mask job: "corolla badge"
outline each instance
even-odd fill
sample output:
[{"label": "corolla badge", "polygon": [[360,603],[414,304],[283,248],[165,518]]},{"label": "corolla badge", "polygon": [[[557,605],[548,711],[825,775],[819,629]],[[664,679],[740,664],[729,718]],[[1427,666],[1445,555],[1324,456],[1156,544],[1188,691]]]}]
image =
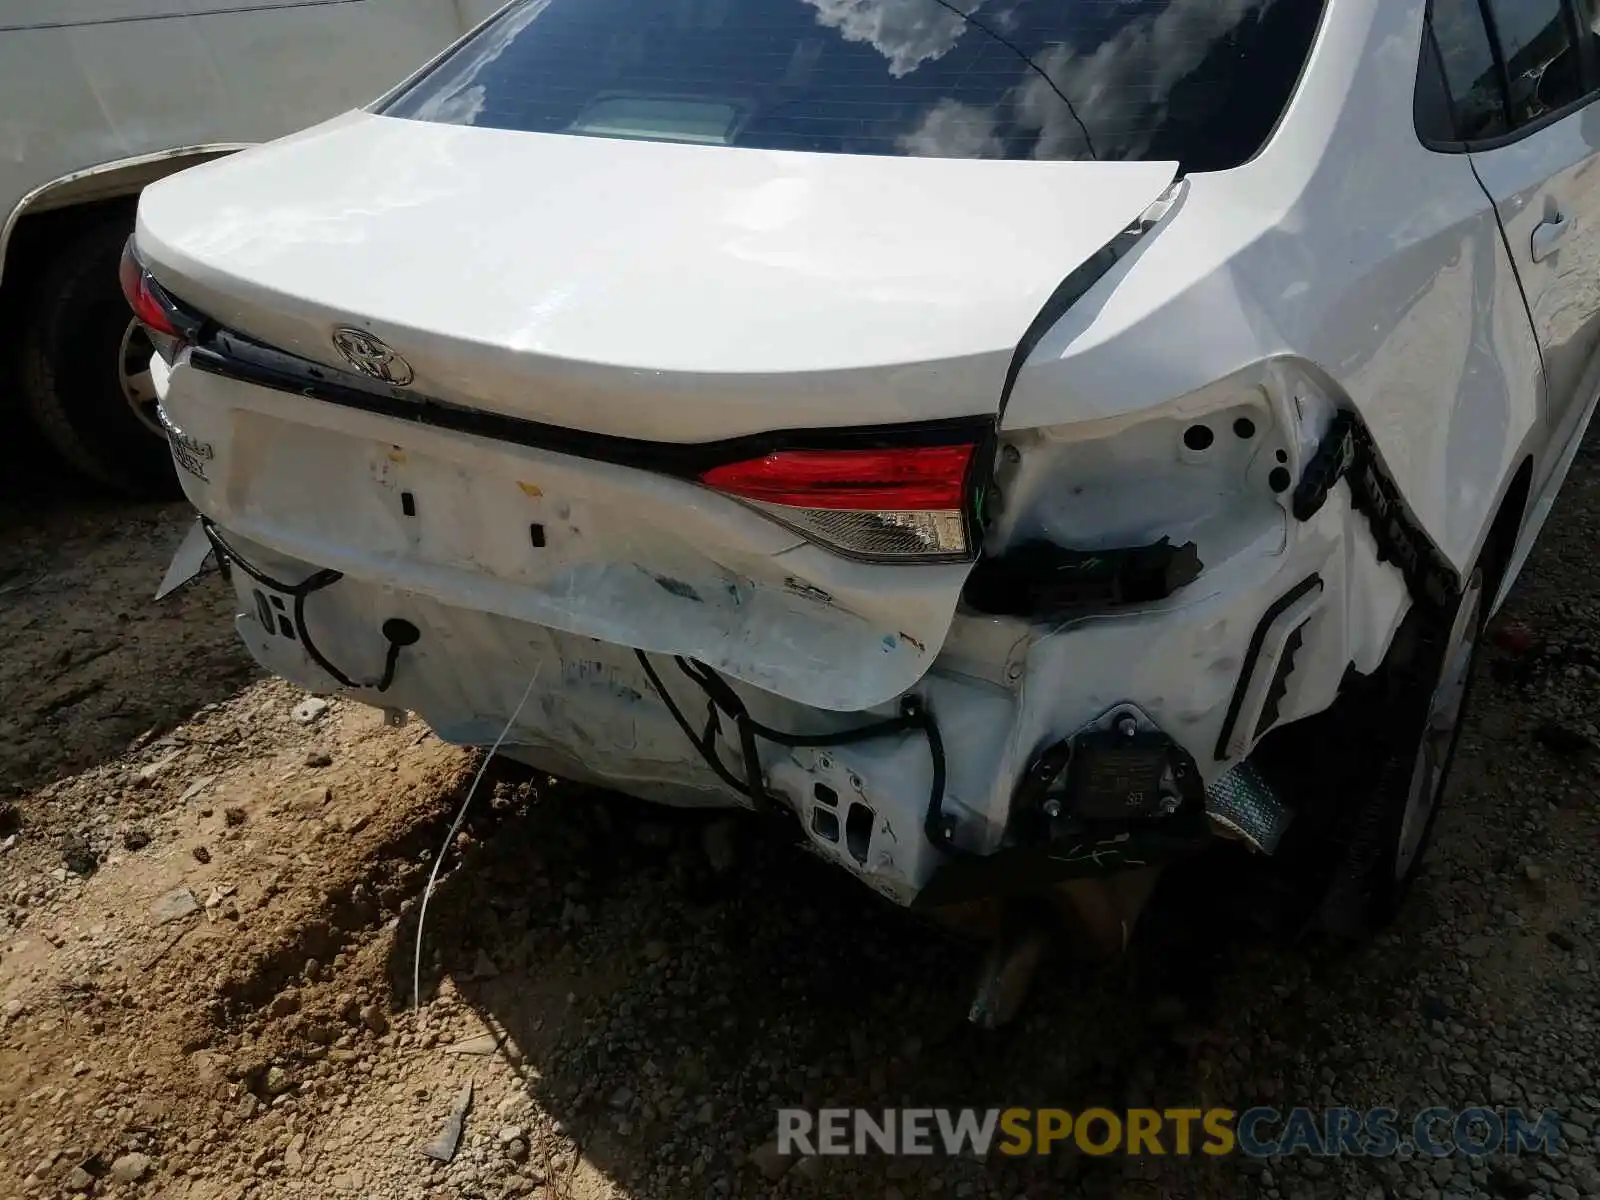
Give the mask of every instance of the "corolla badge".
[{"label": "corolla badge", "polygon": [[351,327],[340,327],[333,332],[332,339],[334,345],[355,370],[365,376],[395,386],[408,386],[415,378],[411,365],[383,341],[368,331]]}]

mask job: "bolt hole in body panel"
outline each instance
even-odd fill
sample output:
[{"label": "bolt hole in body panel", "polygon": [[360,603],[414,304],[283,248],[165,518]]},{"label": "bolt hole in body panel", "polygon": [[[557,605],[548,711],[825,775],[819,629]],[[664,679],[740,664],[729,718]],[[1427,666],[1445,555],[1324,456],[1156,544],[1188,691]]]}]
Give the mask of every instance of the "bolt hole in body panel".
[{"label": "bolt hole in body panel", "polygon": [[[1009,443],[1018,446],[1020,462],[1001,473],[1006,504],[985,537],[985,556],[997,559],[1038,539],[1083,552],[1152,545],[1167,537],[1176,546],[1193,540],[1208,571],[1248,549],[1280,549],[1286,536],[1286,516],[1268,478],[1287,428],[1264,389],[1230,382],[1134,420],[1014,432]],[[1218,437],[1218,429],[1236,436]]]}]

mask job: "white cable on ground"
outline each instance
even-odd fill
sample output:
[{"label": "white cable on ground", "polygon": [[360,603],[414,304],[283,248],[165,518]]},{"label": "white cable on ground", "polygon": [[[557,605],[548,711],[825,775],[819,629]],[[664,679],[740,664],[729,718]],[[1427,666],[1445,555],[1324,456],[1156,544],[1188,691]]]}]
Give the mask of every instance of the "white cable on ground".
[{"label": "white cable on ground", "polygon": [[540,672],[537,664],[523,694],[481,764],[438,852],[421,901],[414,950],[413,977],[413,1010],[420,1010],[420,963],[427,908],[442,863],[459,830],[473,798],[493,758],[519,717],[531,693]]}]

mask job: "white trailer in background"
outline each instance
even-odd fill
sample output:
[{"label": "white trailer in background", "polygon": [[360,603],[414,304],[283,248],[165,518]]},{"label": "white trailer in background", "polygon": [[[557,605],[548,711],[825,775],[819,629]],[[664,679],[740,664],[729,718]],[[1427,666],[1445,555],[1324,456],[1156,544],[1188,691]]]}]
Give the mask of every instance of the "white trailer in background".
[{"label": "white trailer in background", "polygon": [[133,222],[134,202],[143,186],[199,162],[283,135],[379,97],[492,12],[502,0],[0,0],[0,357],[11,359],[16,395],[0,395],[0,421],[30,419],[71,464],[102,484],[131,494],[171,489],[170,456],[155,421],[147,341],[129,314],[117,284],[117,263]]}]

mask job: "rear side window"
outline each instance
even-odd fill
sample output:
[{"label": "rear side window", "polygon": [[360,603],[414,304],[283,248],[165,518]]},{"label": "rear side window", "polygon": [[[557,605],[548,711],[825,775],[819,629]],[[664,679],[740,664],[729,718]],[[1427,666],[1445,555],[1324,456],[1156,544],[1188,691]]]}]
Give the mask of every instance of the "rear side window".
[{"label": "rear side window", "polygon": [[1244,163],[1260,149],[1283,114],[1315,39],[1325,0],[810,0],[519,0],[382,110],[394,117],[505,129],[836,153],[984,158],[1178,160],[1186,171],[1223,169]]},{"label": "rear side window", "polygon": [[[1510,132],[1501,73],[1478,0],[1432,0],[1428,44],[1424,45],[1418,104],[1419,133],[1428,141],[1444,142],[1488,140]],[[1441,76],[1445,95],[1441,102],[1433,102]]]},{"label": "rear side window", "polygon": [[1573,38],[1565,0],[1489,0],[1489,8],[1506,66],[1512,123],[1521,126],[1538,120],[1546,114],[1581,100],[1585,93],[1582,65]]}]

